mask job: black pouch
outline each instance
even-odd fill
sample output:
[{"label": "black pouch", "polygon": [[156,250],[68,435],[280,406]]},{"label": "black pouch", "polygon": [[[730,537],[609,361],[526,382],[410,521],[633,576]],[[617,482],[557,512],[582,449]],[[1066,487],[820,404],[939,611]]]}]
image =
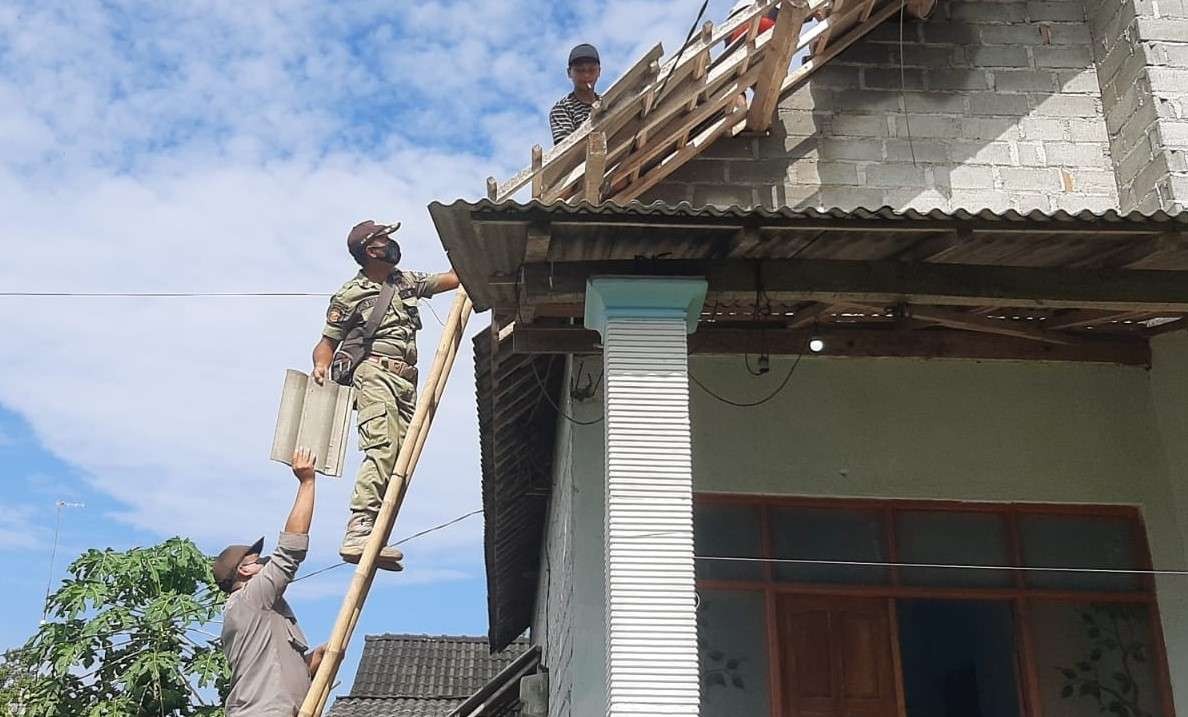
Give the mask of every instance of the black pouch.
[{"label": "black pouch", "polygon": [[352,328],[340,344],[331,361],[330,370],[331,379],[340,385],[349,386],[353,384],[353,375],[361,362],[369,355],[375,332],[391,304],[397,289],[390,277],[385,283],[367,321],[362,327]]}]

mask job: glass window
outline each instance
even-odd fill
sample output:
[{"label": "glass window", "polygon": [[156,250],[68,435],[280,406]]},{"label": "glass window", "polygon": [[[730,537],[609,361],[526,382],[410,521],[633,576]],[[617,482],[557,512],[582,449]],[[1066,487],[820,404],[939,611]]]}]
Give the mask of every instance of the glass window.
[{"label": "glass window", "polygon": [[769,700],[767,638],[764,598],[762,592],[699,590],[698,627],[698,641],[702,684],[700,716],[705,717],[737,717],[741,715],[766,715],[770,713]]},{"label": "glass window", "polygon": [[[945,512],[904,511],[896,513],[896,534],[901,562],[983,565],[1011,565],[1004,519],[1001,514],[973,512]],[[903,584],[925,586],[1009,587],[1014,584],[1009,571],[967,570],[947,568],[901,568],[900,574]]]},{"label": "glass window", "polygon": [[717,560],[707,560],[706,556],[743,557],[762,557],[760,511],[756,506],[716,503],[696,504],[694,512],[694,527],[695,555],[700,556],[696,563],[696,575],[700,579],[747,580],[762,580],[762,564],[757,562]]},{"label": "glass window", "polygon": [[[885,562],[887,558],[881,512],[824,508],[772,508],[770,515],[773,549],[773,557],[787,559]],[[772,569],[776,580],[815,583],[881,583],[889,581],[889,570],[883,567],[801,564],[775,564]]]},{"label": "glass window", "polygon": [[[1024,566],[1120,569],[1139,569],[1133,522],[1126,519],[1095,516],[1022,515],[1019,522]],[[1143,588],[1140,576],[1128,575],[1053,571],[1049,572],[1026,572],[1028,586],[1037,588],[1104,591],[1129,591]]]},{"label": "glass window", "polygon": [[947,717],[954,715],[989,717],[1018,717],[1020,713],[1015,636],[1015,620],[1011,604],[1005,601],[929,600],[897,600],[904,691],[907,717]]},{"label": "glass window", "polygon": [[1143,605],[1070,603],[1030,601],[1030,616],[1042,708],[1045,717],[1079,717],[1100,712],[1125,717],[1147,717],[1164,714],[1153,665],[1154,646],[1149,609]]}]

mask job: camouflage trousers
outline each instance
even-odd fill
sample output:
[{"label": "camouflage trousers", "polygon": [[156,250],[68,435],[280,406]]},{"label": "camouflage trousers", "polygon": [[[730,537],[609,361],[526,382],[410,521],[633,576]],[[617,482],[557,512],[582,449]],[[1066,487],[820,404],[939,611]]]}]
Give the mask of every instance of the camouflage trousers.
[{"label": "camouflage trousers", "polygon": [[360,450],[365,454],[357,476],[350,504],[351,511],[362,511],[376,514],[380,509],[386,489],[396,463],[401,444],[413,415],[416,401],[416,388],[413,383],[368,361],[364,361],[357,367],[353,379],[355,389]]}]

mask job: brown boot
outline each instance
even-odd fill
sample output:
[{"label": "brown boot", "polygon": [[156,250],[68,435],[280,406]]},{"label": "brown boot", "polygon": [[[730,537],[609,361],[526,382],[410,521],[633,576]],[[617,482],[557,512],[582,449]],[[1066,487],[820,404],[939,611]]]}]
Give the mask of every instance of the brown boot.
[{"label": "brown boot", "polygon": [[[374,526],[375,516],[369,512],[353,511],[348,522],[344,539],[339,552],[341,558],[347,563],[358,564]],[[379,569],[391,571],[403,571],[403,553],[395,547],[386,546],[381,549],[376,563]]]}]

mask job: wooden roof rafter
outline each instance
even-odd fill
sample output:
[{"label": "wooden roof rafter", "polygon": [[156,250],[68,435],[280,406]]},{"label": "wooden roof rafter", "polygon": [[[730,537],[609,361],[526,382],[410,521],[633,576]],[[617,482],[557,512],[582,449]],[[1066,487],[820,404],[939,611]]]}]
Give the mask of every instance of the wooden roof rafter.
[{"label": "wooden roof rafter", "polygon": [[[590,118],[558,145],[546,151],[535,145],[530,165],[502,183],[487,179],[487,197],[496,202],[508,199],[529,185],[532,197],[543,201],[628,202],[650,189],[722,136],[736,136],[744,131],[766,132],[773,120],[779,99],[805,83],[814,71],[895,13],[926,14],[933,0],[756,0],[753,6],[716,26],[708,21],[683,50],[662,64],[663,48],[658,43],[615,82],[595,105]],[[778,8],[775,25],[760,32],[760,18]],[[798,52],[811,50],[810,56],[796,69],[788,67]],[[744,28],[747,34],[726,46],[730,36]]]}]

